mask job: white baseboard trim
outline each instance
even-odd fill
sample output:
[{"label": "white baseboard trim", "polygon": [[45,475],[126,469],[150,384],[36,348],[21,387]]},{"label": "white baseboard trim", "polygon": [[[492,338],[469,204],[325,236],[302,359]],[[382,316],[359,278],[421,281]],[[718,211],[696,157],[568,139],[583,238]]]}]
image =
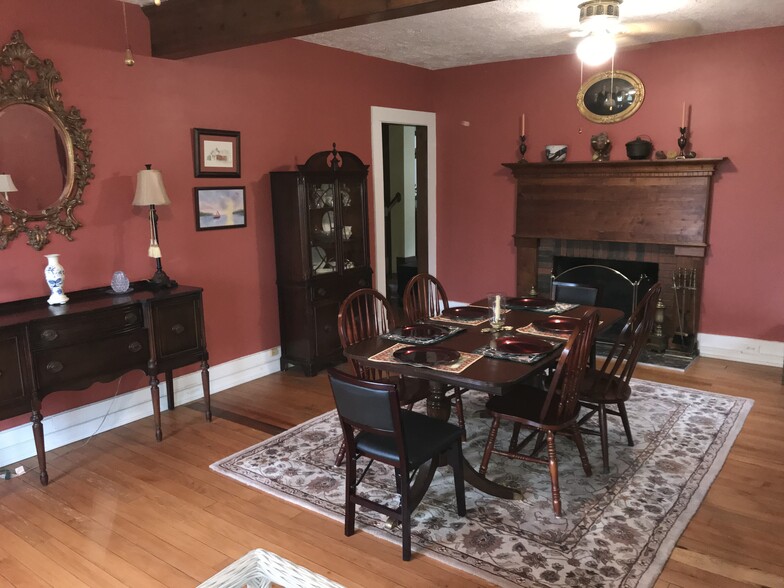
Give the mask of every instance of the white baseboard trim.
[{"label": "white baseboard trim", "polygon": [[[46,449],[50,450],[88,438],[94,434],[110,430],[149,416],[153,413],[149,387],[145,387],[90,404],[45,417],[43,422]],[[210,367],[210,392],[214,394],[280,370],[280,349],[276,347]],[[12,464],[36,455],[31,424],[26,424],[0,431],[0,463],[4,465]],[[203,397],[200,370],[174,378],[175,406],[179,406]],[[166,410],[166,385],[163,381],[160,386],[161,412]]]},{"label": "white baseboard trim", "polygon": [[738,337],[699,333],[698,337],[699,351],[701,356],[705,357],[735,361],[754,364],[781,367],[784,362],[784,342],[770,341]]}]

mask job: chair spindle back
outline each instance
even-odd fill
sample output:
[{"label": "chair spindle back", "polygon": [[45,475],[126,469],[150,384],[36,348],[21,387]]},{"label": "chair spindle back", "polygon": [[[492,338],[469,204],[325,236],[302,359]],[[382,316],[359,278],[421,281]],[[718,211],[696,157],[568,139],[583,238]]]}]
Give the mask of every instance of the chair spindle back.
[{"label": "chair spindle back", "polygon": [[420,273],[410,280],[405,289],[403,296],[404,313],[407,321],[413,323],[438,315],[449,307],[447,295],[441,283],[432,275],[425,273]]}]

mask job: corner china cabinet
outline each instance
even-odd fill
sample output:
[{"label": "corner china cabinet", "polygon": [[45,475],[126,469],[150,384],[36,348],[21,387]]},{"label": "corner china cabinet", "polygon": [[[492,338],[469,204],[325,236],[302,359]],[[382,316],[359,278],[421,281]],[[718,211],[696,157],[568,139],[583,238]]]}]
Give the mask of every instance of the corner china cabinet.
[{"label": "corner china cabinet", "polygon": [[356,289],[370,287],[372,271],[369,264],[367,205],[367,166],[355,155],[346,151],[337,151],[334,143],[332,150],[315,153],[294,172],[270,172],[276,257],[281,343],[281,369],[285,370],[291,365],[300,365],[306,375],[313,376],[321,369],[344,361],[337,329],[337,314],[342,300]]}]

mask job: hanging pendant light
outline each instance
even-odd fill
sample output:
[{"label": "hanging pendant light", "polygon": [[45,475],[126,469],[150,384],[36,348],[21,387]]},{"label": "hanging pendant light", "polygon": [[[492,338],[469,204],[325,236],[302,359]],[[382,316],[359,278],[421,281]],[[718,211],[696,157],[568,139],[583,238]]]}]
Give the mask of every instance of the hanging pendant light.
[{"label": "hanging pendant light", "polygon": [[129,41],[127,22],[126,9],[126,3],[122,1],[123,14],[124,30],[125,34],[126,46],[124,62],[126,66],[131,67],[135,64],[135,60],[132,53]]},{"label": "hanging pendant light", "polygon": [[598,66],[608,61],[614,56],[616,49],[616,44],[612,35],[606,32],[592,32],[579,43],[576,49],[577,57],[585,64],[591,66]]}]

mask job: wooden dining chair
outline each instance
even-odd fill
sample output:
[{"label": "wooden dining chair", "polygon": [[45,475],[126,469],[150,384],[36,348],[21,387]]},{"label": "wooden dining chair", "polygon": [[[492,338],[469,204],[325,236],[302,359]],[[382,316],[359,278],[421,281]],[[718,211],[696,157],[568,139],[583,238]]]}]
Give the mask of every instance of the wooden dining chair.
[{"label": "wooden dining chair", "polygon": [[403,303],[405,319],[411,324],[422,321],[440,314],[449,307],[448,298],[444,288],[438,279],[428,273],[419,273],[408,282],[403,294]]},{"label": "wooden dining chair", "polygon": [[[338,334],[343,349],[360,342],[377,337],[388,332],[396,327],[393,310],[388,300],[379,292],[369,287],[352,292],[342,303],[338,313]],[[398,385],[398,396],[403,404],[410,408],[418,401],[428,397],[430,390],[429,382],[418,378],[404,377],[373,367],[363,365],[355,360],[350,360],[355,375],[364,380],[392,383]],[[341,465],[345,452],[345,445],[341,445],[336,460],[336,465]]]},{"label": "wooden dining chair", "polygon": [[[510,458],[548,465],[551,479],[553,509],[557,518],[562,515],[555,435],[569,436],[577,446],[584,471],[588,477],[592,472],[577,422],[579,411],[578,397],[582,379],[586,370],[598,322],[598,312],[594,310],[586,313],[565,344],[549,386],[546,390],[527,385],[522,385],[509,394],[492,397],[486,405],[493,419],[479,472],[482,477],[486,475],[492,453]],[[497,434],[502,421],[510,421],[515,425],[509,447],[506,451],[495,448]],[[520,428],[532,431],[522,442],[518,443]],[[541,458],[536,456],[546,444],[548,458]],[[533,450],[527,454],[522,451],[536,438]]]},{"label": "wooden dining chair", "polygon": [[[663,287],[657,282],[647,292],[632,313],[613,345],[600,369],[589,369],[583,381],[580,392],[580,402],[589,412],[582,416],[579,422],[580,427],[595,414],[598,414],[599,431],[582,429],[584,433],[599,434],[601,441],[603,472],[609,473],[609,448],[607,426],[607,414],[621,417],[629,447],[634,445],[631,429],[624,403],[630,398],[631,390],[630,381],[653,326],[657,304]],[[608,408],[608,405],[615,405],[615,409]]]},{"label": "wooden dining chair", "polygon": [[[445,455],[453,471],[458,515],[465,516],[466,511],[461,440],[461,430],[453,424],[411,411],[401,411],[396,384],[362,380],[335,369],[330,369],[328,373],[347,450],[346,468],[345,535],[350,537],[355,531],[355,513],[357,505],[368,508],[392,518],[401,524],[403,560],[411,560],[411,514],[432,480],[430,475],[418,496],[412,496],[412,482],[418,468],[430,461]],[[357,494],[357,488],[374,460],[394,467],[396,491],[401,495],[399,508],[394,509]],[[363,457],[371,461],[357,477],[357,461]]]},{"label": "wooden dining chair", "polygon": [[[420,273],[413,277],[406,286],[403,296],[404,315],[408,323],[412,324],[423,321],[440,314],[449,307],[448,297],[443,286],[437,278],[427,273]],[[458,424],[464,432],[463,436],[465,440],[465,426],[462,396],[468,389],[455,386],[450,386],[446,391],[447,397],[454,403]]]}]

